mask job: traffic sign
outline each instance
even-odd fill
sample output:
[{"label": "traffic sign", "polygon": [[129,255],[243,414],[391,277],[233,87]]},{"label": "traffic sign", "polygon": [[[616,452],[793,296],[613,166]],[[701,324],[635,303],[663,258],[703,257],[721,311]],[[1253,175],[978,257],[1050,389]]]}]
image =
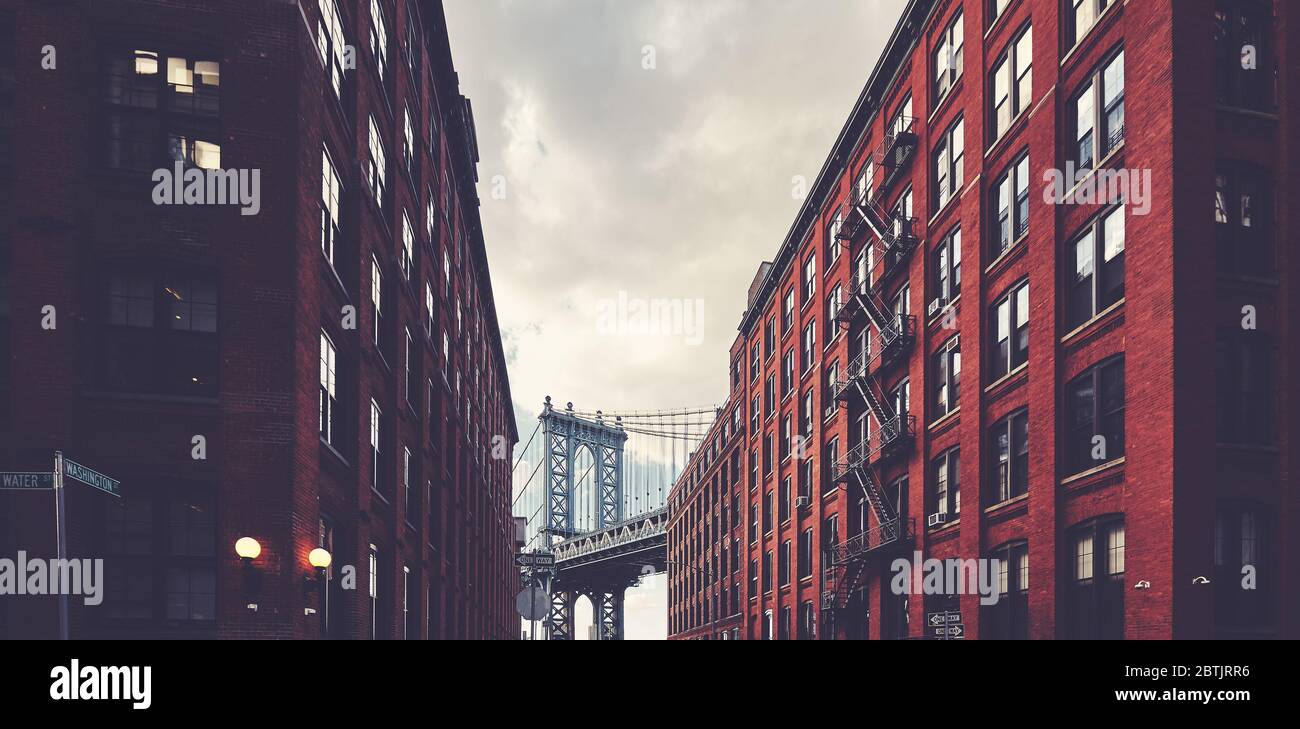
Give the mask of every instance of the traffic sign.
[{"label": "traffic sign", "polygon": [[961,612],[951,611],[944,612],[928,613],[928,626],[939,626],[961,622]]},{"label": "traffic sign", "polygon": [[545,591],[532,587],[521,590],[517,595],[515,605],[522,619],[532,621],[546,618],[550,608],[550,597]]},{"label": "traffic sign", "polygon": [[555,562],[553,553],[522,553],[514,556],[515,565],[519,567],[554,567]]},{"label": "traffic sign", "polygon": [[120,489],[121,483],[115,479],[68,459],[63,458],[63,474],[65,478],[69,478],[117,497],[121,497]]},{"label": "traffic sign", "polygon": [[0,490],[49,490],[53,488],[53,472],[0,472]]}]

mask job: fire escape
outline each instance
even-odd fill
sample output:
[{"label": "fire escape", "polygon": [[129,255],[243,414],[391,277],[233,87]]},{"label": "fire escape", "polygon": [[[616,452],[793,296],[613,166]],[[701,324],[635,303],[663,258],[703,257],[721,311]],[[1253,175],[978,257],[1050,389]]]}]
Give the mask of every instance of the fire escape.
[{"label": "fire escape", "polygon": [[836,317],[838,325],[851,328],[857,323],[875,329],[874,346],[865,346],[831,387],[833,398],[844,403],[862,402],[878,425],[876,433],[853,446],[831,469],[835,482],[858,485],[870,506],[876,524],[863,523],[859,534],[827,548],[823,561],[823,607],[832,623],[835,611],[844,608],[860,585],[870,557],[914,541],[914,527],[911,520],[904,520],[884,490],[882,469],[908,452],[915,436],[915,418],[901,411],[884,387],[884,375],[905,359],[916,338],[916,317],[895,312],[881,296],[906,269],[911,253],[920,245],[914,230],[915,222],[900,209],[890,213],[881,203],[885,192],[900,178],[918,145],[911,119],[901,119],[875,153],[876,166],[882,171],[882,183],[873,190],[854,184],[849,196],[849,209],[839,237],[851,245],[860,238],[870,249],[873,265],[852,275],[848,293]]}]

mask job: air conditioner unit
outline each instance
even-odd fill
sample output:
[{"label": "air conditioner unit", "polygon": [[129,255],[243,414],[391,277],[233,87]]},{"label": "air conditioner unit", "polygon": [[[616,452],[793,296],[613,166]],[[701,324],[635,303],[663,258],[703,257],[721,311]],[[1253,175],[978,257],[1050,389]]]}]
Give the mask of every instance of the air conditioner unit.
[{"label": "air conditioner unit", "polygon": [[944,525],[947,520],[947,514],[940,512],[936,513],[930,514],[928,518],[928,526],[932,527]]},{"label": "air conditioner unit", "polygon": [[947,302],[944,297],[938,297],[930,302],[927,311],[927,317],[933,317],[943,309]]},{"label": "air conditioner unit", "polygon": [[806,508],[810,506],[810,498],[806,496],[800,496],[796,498],[795,503],[796,509],[801,509]]}]

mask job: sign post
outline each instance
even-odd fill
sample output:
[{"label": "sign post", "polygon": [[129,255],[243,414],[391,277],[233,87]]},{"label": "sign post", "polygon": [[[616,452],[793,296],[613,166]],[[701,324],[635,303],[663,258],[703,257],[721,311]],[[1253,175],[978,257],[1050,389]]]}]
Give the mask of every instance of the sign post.
[{"label": "sign post", "polygon": [[[55,516],[57,551],[57,556],[60,565],[66,564],[66,512],[63,473],[64,460],[61,451],[56,451],[53,476],[53,486],[55,501]],[[67,641],[69,637],[68,589],[61,589],[59,597],[59,639]]]}]

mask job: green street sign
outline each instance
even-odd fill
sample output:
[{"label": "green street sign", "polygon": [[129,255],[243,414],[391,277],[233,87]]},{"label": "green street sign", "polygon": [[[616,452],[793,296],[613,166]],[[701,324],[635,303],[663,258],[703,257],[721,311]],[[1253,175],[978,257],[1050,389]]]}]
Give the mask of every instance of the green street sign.
[{"label": "green street sign", "polygon": [[120,489],[121,485],[119,481],[73,461],[63,458],[63,476],[105,492],[116,497],[121,497]]}]

